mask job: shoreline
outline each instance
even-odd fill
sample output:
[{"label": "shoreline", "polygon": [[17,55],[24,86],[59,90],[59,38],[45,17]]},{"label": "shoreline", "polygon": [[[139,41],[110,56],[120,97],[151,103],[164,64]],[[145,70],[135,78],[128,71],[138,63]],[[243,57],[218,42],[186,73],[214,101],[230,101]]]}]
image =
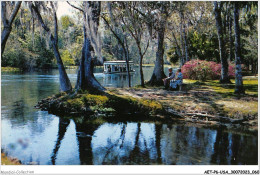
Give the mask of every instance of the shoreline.
[{"label": "shoreline", "polygon": [[[240,130],[244,132],[252,132],[254,133],[258,131],[258,103],[257,92],[246,91],[247,95],[239,97],[231,94],[225,84],[218,87],[217,81],[211,81],[202,83],[194,80],[184,80],[186,88],[182,91],[167,91],[162,89],[162,87],[152,87],[140,88],[136,87],[130,88],[107,88],[106,94],[96,95],[90,94],[83,92],[74,96],[69,94],[61,93],[42,100],[36,106],[36,107],[49,112],[60,116],[71,115],[74,117],[81,116],[88,116],[88,119],[100,122],[130,120],[160,122],[173,122],[177,121],[191,123],[198,125],[203,125],[215,128],[222,127],[230,129]],[[254,84],[258,85],[257,79],[253,79],[247,78],[245,82],[245,86]]]}]

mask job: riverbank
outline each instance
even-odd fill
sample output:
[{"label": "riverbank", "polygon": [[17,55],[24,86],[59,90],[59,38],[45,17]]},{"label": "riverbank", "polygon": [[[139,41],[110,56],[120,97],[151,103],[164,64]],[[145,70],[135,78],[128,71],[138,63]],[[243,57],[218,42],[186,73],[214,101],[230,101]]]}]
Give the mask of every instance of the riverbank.
[{"label": "riverbank", "polygon": [[21,165],[21,161],[16,158],[7,157],[5,154],[6,153],[1,153],[1,165]]},{"label": "riverbank", "polygon": [[118,120],[137,120],[168,121],[179,120],[191,123],[195,123],[217,127],[220,126],[225,126],[229,128],[238,128],[242,130],[252,131],[254,132],[258,130],[258,81],[257,77],[244,77],[244,84],[246,95],[240,96],[234,95],[234,79],[231,84],[222,85],[217,81],[211,81],[201,82],[194,80],[184,80],[185,86],[182,91],[168,91],[163,89],[163,87],[129,88],[108,88],[106,93],[97,95],[89,94],[86,92],[81,92],[75,95],[63,93],[41,100],[36,107],[50,112],[57,115],[82,116],[86,116],[97,121]]},{"label": "riverbank", "polygon": [[22,71],[18,68],[12,67],[1,67],[1,72],[17,72]]},{"label": "riverbank", "polygon": [[185,86],[184,91],[167,91],[162,89],[162,87],[156,88],[128,88],[118,89],[114,92],[119,95],[127,95],[136,98],[155,99],[164,106],[173,110],[181,116],[187,121],[193,122],[217,124],[233,124],[234,126],[238,125],[248,127],[248,129],[254,131],[258,129],[258,77],[250,76],[252,77],[244,77],[244,81],[243,81],[246,94],[241,96],[234,95],[234,80],[231,80],[232,84],[228,84],[222,85],[217,81],[211,81],[201,82],[194,80],[184,80]]}]

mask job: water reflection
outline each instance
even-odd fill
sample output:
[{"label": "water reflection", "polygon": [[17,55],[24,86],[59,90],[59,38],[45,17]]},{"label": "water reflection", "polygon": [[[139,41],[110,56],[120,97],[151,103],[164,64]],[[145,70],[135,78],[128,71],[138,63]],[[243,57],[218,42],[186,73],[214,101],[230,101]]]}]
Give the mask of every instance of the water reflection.
[{"label": "water reflection", "polygon": [[[118,73],[120,74],[108,74],[104,75],[103,84],[106,87],[113,87],[124,88],[122,87],[128,86],[128,79],[127,74],[123,73]],[[134,74],[136,73],[131,73],[131,83],[132,85],[134,80],[133,80],[135,75]]]},{"label": "water reflection", "polygon": [[[248,155],[246,149],[240,149],[241,146],[248,145],[252,146],[257,144],[257,139],[253,136],[243,136],[236,134],[229,133],[219,130],[203,129],[199,129],[195,127],[188,127],[181,125],[174,125],[143,123],[119,123],[117,124],[107,123],[100,125],[90,123],[86,121],[75,121],[75,127],[78,144],[79,156],[80,164],[84,165],[99,164],[97,165],[112,164],[118,165],[125,164],[173,164],[192,164],[196,165],[200,164],[204,165],[211,164],[236,164],[257,164],[257,149],[255,146]],[[58,140],[54,149],[55,157],[65,133],[68,122],[59,124]],[[232,143],[235,138],[236,143]]]},{"label": "water reflection", "polygon": [[59,118],[58,136],[55,146],[55,147],[52,154],[51,159],[53,165],[55,165],[55,163],[58,151],[60,147],[61,143],[61,141],[62,141],[67,130],[68,125],[70,124],[70,120],[62,118]]},{"label": "water reflection", "polygon": [[87,165],[92,164],[93,160],[93,155],[91,147],[92,138],[95,131],[98,127],[100,125],[90,123],[84,120],[82,121],[75,121],[77,138],[78,142],[79,152],[80,164],[83,165]]},{"label": "water reflection", "polygon": [[[220,130],[202,129],[194,127],[188,127],[181,125],[173,125],[169,127],[165,124],[159,125],[144,123],[130,123],[126,124],[103,124],[95,133],[95,139],[93,139],[92,147],[94,156],[94,164],[176,164],[253,164],[257,164],[257,151],[256,146],[248,155],[246,150],[239,150],[239,153],[236,149],[244,145],[257,145],[257,139],[252,136],[245,136],[224,132]],[[241,138],[236,140],[236,145],[232,144],[229,146],[232,140],[237,137]],[[98,140],[101,136],[103,141]],[[241,139],[245,137],[247,139]]]},{"label": "water reflection", "polygon": [[[192,127],[188,127],[181,124],[170,124],[136,123],[127,122],[127,123],[114,123],[94,124],[84,120],[72,120],[57,118],[51,122],[50,127],[46,129],[42,135],[35,135],[30,137],[24,132],[25,137],[22,139],[16,138],[17,142],[10,145],[9,150],[11,154],[19,157],[23,163],[27,164],[32,161],[38,164],[50,164],[63,165],[70,164],[93,165],[91,164],[100,165],[111,164],[118,165],[131,164],[143,165],[147,164],[184,165],[196,165],[221,164],[226,165],[230,164],[239,165],[253,165],[257,164],[257,137],[250,135],[242,135],[226,132],[219,130],[207,129]],[[11,139],[3,138],[4,142],[7,143],[6,139]],[[21,128],[19,131],[27,131]],[[12,140],[15,140],[15,136],[12,136]]]},{"label": "water reflection", "polygon": [[[92,123],[81,118],[73,120],[66,119],[51,115],[44,111],[37,111],[33,106],[41,99],[54,94],[59,91],[59,86],[58,71],[53,71],[27,73],[22,75],[14,73],[3,73],[1,83],[1,101],[2,117],[1,126],[2,134],[1,147],[11,156],[16,157],[21,160],[23,164],[37,164],[46,165],[50,164],[61,165],[95,164],[99,165],[106,164],[174,164],[201,164],[205,165],[210,164],[226,164],[243,165],[247,164],[252,165],[258,163],[258,140],[257,136],[251,135],[243,135],[221,130],[207,129],[186,126],[181,124],[163,124],[147,123],[143,122],[139,123],[128,122],[122,123],[108,123],[100,124]],[[105,75],[101,73],[102,69],[96,70],[95,75],[100,82],[107,86],[121,87],[127,84],[127,78],[125,74],[109,75]],[[67,70],[69,77],[73,85],[76,80],[76,70]],[[145,67],[144,72],[145,80],[149,79],[154,69]],[[135,85],[139,83],[139,75],[137,70],[132,76],[132,84]]]}]

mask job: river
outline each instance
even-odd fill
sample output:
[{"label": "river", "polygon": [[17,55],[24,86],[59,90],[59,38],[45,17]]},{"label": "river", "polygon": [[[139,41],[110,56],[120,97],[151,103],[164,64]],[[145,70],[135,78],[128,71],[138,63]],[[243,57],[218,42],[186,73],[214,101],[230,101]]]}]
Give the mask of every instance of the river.
[{"label": "river", "polygon": [[[6,152],[8,156],[16,157],[24,164],[54,165],[114,164],[112,165],[130,164],[137,165],[146,164],[185,165],[257,165],[258,159],[258,137],[254,135],[237,133],[220,129],[216,129],[188,126],[182,123],[165,123],[161,124],[149,122],[130,122],[106,123],[100,124],[87,122],[84,118],[74,119],[66,119],[50,114],[46,111],[40,111],[34,108],[37,102],[42,99],[59,92],[58,70],[50,70],[48,71],[21,73],[2,73],[1,80],[1,126],[2,132],[1,148]],[[99,82],[106,87],[123,87],[127,85],[127,79],[126,75],[104,75],[101,68],[95,69],[95,75]],[[153,67],[144,67],[144,79],[148,81],[153,71]],[[76,79],[76,70],[67,70],[68,76],[74,86]],[[140,81],[139,79],[138,68],[132,76],[132,84],[137,85]]]}]

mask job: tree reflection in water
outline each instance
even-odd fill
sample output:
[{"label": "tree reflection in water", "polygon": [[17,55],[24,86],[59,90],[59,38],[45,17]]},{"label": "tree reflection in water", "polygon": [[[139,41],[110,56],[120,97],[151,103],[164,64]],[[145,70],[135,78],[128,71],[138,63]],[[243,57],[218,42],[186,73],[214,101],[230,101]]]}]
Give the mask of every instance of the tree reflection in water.
[{"label": "tree reflection in water", "polygon": [[54,166],[56,162],[56,160],[57,154],[61,144],[61,140],[62,141],[67,130],[68,125],[70,124],[70,120],[69,119],[59,118],[59,122],[58,135],[57,135],[58,137],[56,142],[55,147],[53,150],[52,156],[51,157],[51,161]]},{"label": "tree reflection in water", "polygon": [[94,124],[84,120],[83,121],[75,120],[74,120],[76,127],[76,133],[78,142],[79,150],[79,156],[81,165],[88,165],[93,164],[93,159],[92,148],[91,144],[94,132],[96,131],[99,126],[99,124]]},{"label": "tree reflection in water", "polygon": [[[230,155],[229,154],[229,143],[228,134],[227,132],[223,132],[220,128],[220,130],[218,130],[215,143],[214,144],[214,152],[211,158],[211,163],[216,164],[226,164],[228,163],[228,159]],[[226,155],[225,157],[221,155]]]},{"label": "tree reflection in water", "polygon": [[[135,123],[128,122],[126,123],[113,123],[95,124],[83,119],[81,120],[74,120],[78,145],[80,164],[84,165],[99,164],[112,164],[116,165],[127,164],[181,164],[188,165],[193,164],[197,165],[218,164],[257,164],[257,137],[250,135],[244,136],[221,130],[207,129],[174,124]],[[60,119],[58,135],[57,141],[51,158],[54,165],[56,158],[62,140],[69,124],[69,120],[64,119]],[[246,151],[244,148],[250,150],[250,152]]]}]

